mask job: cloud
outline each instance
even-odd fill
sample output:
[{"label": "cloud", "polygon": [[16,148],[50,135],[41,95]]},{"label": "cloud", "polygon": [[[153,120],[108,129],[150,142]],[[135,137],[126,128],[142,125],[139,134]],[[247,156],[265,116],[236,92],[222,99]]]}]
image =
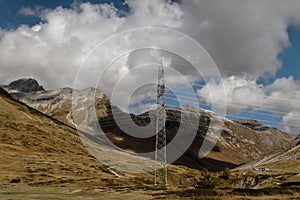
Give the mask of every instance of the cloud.
[{"label": "cloud", "polygon": [[181,7],[178,3],[168,1],[160,0],[145,1],[133,0],[128,0],[128,5],[131,11],[131,15],[128,16],[126,26],[130,28],[133,26],[136,27],[140,27],[155,26],[172,28],[176,29],[180,29],[183,25],[183,19],[185,14]]},{"label": "cloud", "polygon": [[[213,0],[182,0],[180,4],[166,0],[127,0],[129,12],[125,14],[110,4],[73,3],[70,9],[59,7],[53,9],[31,8],[22,8],[18,14],[41,17],[41,22],[31,27],[27,25],[22,25],[15,30],[6,31],[0,29],[0,66],[1,70],[0,79],[4,84],[21,77],[33,77],[38,79],[45,88],[50,89],[66,86],[72,87],[79,67],[90,51],[100,42],[117,33],[135,28],[153,26],[174,29],[186,34],[194,39],[204,46],[218,66],[224,78],[228,101],[244,103],[239,109],[229,105],[229,112],[237,113],[246,108],[264,109],[270,106],[283,108],[287,110],[283,116],[283,123],[288,121],[289,116],[293,116],[293,109],[298,110],[297,98],[299,98],[299,83],[291,77],[279,79],[269,86],[260,85],[255,82],[258,78],[267,74],[274,75],[278,69],[283,66],[277,55],[290,46],[287,28],[291,25],[300,25],[300,2],[296,0],[283,1],[279,0],[250,1],[230,0],[225,1]],[[110,89],[111,82],[118,80],[124,73],[136,66],[146,62],[156,62],[159,58],[163,57],[167,65],[174,66],[178,70],[192,81],[199,81],[199,76],[193,76],[195,71],[190,65],[175,55],[169,52],[144,50],[140,52],[134,51],[117,60],[111,70],[110,76],[105,85]],[[136,74],[129,73],[127,78],[128,82],[120,92],[120,98],[126,92],[126,87],[130,87],[145,77],[154,75],[150,69]],[[194,51],[187,46],[177,46],[177,38],[149,34],[148,39],[154,43],[163,38],[166,45],[185,49],[187,53]],[[112,60],[117,52],[110,52],[110,47],[101,51],[106,55],[105,59]],[[220,94],[217,83],[210,82],[211,94],[216,95]],[[208,94],[204,88],[198,92],[203,101],[208,101]],[[125,38],[131,43],[139,42],[137,37]],[[116,42],[112,49],[118,49],[120,44]],[[104,70],[105,66],[99,65],[97,70]],[[288,102],[279,98],[287,98],[294,101]],[[119,98],[119,105],[127,104]],[[84,82],[89,83],[88,76]],[[175,74],[172,79],[176,79]]]},{"label": "cloud", "polygon": [[216,0],[208,1],[191,0],[193,1],[182,1],[182,9],[186,12],[183,31],[195,38],[206,48],[225,75],[234,75],[245,72],[258,76],[262,76],[266,73],[274,74],[281,66],[281,62],[278,58],[278,54],[290,45],[287,31],[287,27],[291,24],[299,23],[300,16],[298,10],[300,6],[300,2],[292,0],[286,1],[275,0],[253,1],[241,1],[237,0],[221,1]]},{"label": "cloud", "polygon": [[60,7],[53,10],[44,10],[42,17],[44,22],[31,27],[23,25],[13,31],[9,31],[3,34],[0,43],[0,59],[1,73],[0,77],[5,83],[16,78],[27,76],[34,77],[40,80],[46,87],[51,89],[63,86],[72,86],[76,72],[82,60],[87,54],[98,42],[103,40],[107,37],[117,32],[124,21],[124,19],[117,16],[115,7],[107,4],[93,5],[89,3],[80,4],[80,10],[76,11],[72,9],[64,9]]},{"label": "cloud", "polygon": [[[282,65],[277,55],[290,45],[287,30],[288,25],[299,23],[300,19],[299,9],[300,5],[298,1],[289,0],[289,3],[275,0],[255,1],[247,1],[229,0],[225,2],[192,0],[184,1],[180,4],[168,1],[159,0],[147,1],[129,0],[128,4],[130,11],[126,16],[119,16],[117,8],[110,4],[76,3],[69,9],[59,7],[52,10],[47,9],[43,10],[23,7],[19,12],[25,15],[36,15],[38,11],[44,22],[34,26],[30,27],[24,25],[13,31],[6,32],[2,37],[0,44],[1,51],[7,51],[0,54],[6,57],[1,60],[0,65],[4,72],[1,78],[6,82],[17,76],[33,75],[45,81],[46,87],[51,88],[57,87],[58,83],[71,86],[72,79],[56,80],[67,73],[73,75],[83,58],[92,47],[115,33],[133,28],[153,26],[172,28],[185,33],[195,39],[206,48],[219,67],[224,76],[237,75],[243,72],[249,73],[257,77],[263,76],[267,73],[274,74]],[[51,70],[49,79],[31,68],[44,68],[40,71]],[[24,55],[23,49],[30,49],[32,58]],[[13,59],[11,55],[17,55],[17,59]],[[15,73],[21,69],[21,73]]]},{"label": "cloud", "polygon": [[36,12],[32,9],[28,7],[22,7],[19,11],[18,13],[25,16],[32,16],[36,15]]},{"label": "cloud", "polygon": [[[20,77],[29,76],[39,79],[46,88],[51,89],[63,86],[72,86],[76,72],[81,63],[93,47],[107,38],[119,32],[142,26],[167,26],[171,28],[175,28],[180,26],[180,10],[179,5],[175,3],[171,4],[160,0],[148,1],[142,4],[137,1],[129,1],[132,14],[125,18],[118,15],[118,11],[112,4],[94,4],[88,3],[74,4],[71,9],[67,9],[60,7],[52,10],[46,9],[41,12],[42,22],[31,27],[23,25],[15,30],[3,33],[0,42],[0,62],[1,70],[0,79],[6,83],[12,80]],[[23,8],[20,12],[24,14],[35,14],[34,10],[27,8]]]},{"label": "cloud", "polygon": [[42,13],[43,11],[44,13],[44,8],[41,6],[35,6],[34,8],[26,7],[22,7],[18,12],[19,15],[29,16],[33,16],[37,17],[41,15]]},{"label": "cloud", "polygon": [[[300,108],[299,100],[300,98],[300,82],[291,77],[276,79],[272,84],[265,86],[261,84],[257,84],[256,80],[246,75],[239,76],[232,76],[224,78],[223,82],[226,94],[227,110],[227,114],[232,115],[238,114],[246,109],[251,109],[251,112],[255,112],[260,113],[267,112],[271,114],[265,114],[265,121],[272,121],[272,116],[282,117],[283,119],[279,126],[283,130],[295,135],[300,134],[299,130]],[[198,95],[201,101],[209,104],[211,100],[210,96],[218,97],[222,93],[220,85],[223,83],[210,82],[198,91]],[[224,100],[220,98],[215,98],[220,101],[220,105]]]},{"label": "cloud", "polygon": [[262,85],[258,85],[255,79],[244,74],[239,76],[231,76],[224,78],[222,83],[213,81],[207,83],[207,85],[197,91],[201,101],[208,103],[211,101],[211,96],[213,96],[220,101],[220,105],[222,100],[223,101],[225,100],[220,97],[223,91],[223,87],[219,86],[223,84],[225,89],[227,106],[227,114],[236,114],[240,112],[249,107],[260,107],[257,102],[261,102],[264,97],[265,93]]},{"label": "cloud", "polygon": [[296,136],[299,135],[300,131],[299,133],[300,116],[300,112],[298,111],[293,111],[289,113],[288,113],[285,115],[283,117],[282,123],[279,124],[279,128],[291,134]]}]

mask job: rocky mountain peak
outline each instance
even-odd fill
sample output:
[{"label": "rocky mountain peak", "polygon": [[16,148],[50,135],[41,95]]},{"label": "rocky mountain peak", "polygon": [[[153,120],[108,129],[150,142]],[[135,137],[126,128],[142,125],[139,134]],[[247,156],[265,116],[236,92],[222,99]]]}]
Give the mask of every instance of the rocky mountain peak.
[{"label": "rocky mountain peak", "polygon": [[38,81],[34,79],[30,78],[22,78],[24,79],[20,79],[12,82],[6,87],[10,90],[15,90],[22,93],[27,93],[39,91],[45,91],[43,87],[39,85]]}]

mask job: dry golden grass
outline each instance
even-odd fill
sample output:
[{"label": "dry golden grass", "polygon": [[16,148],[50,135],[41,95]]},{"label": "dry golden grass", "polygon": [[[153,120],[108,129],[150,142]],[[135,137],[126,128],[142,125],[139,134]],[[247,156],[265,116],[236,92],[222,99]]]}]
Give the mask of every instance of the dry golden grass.
[{"label": "dry golden grass", "polygon": [[[60,186],[65,185],[85,186],[94,185],[104,186],[109,185],[122,184],[122,180],[118,180],[109,172],[105,166],[100,163],[88,153],[82,144],[80,139],[77,134],[76,130],[50,118],[14,100],[1,96],[0,101],[0,185],[8,186],[11,185],[33,185],[37,186],[48,185],[56,185]],[[19,183],[11,183],[13,179],[20,179]]]},{"label": "dry golden grass", "polygon": [[[153,174],[126,174],[119,172],[123,178],[118,178],[110,172],[107,166],[105,166],[97,160],[86,150],[77,134],[76,130],[37,111],[17,101],[1,95],[0,102],[0,186],[66,186],[94,187],[105,186],[109,187],[120,186],[153,186]],[[170,179],[170,185],[194,185],[197,179],[195,177],[199,176],[199,171],[181,167],[171,166],[169,175]]]},{"label": "dry golden grass", "polygon": [[263,165],[260,167],[270,168],[271,170],[270,174],[271,173],[298,173],[296,172],[300,173],[300,160],[282,160],[272,163]]}]

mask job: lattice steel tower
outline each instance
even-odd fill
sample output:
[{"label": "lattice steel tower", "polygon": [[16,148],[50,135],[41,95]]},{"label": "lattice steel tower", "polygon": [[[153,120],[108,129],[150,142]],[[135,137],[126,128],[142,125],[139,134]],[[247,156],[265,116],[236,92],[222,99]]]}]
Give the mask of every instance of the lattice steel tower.
[{"label": "lattice steel tower", "polygon": [[165,115],[164,94],[165,90],[164,75],[164,69],[162,59],[159,61],[161,62],[158,69],[158,76],[157,97],[157,106],[158,104],[157,113],[156,134],[155,156],[155,171],[154,184],[157,185],[167,186],[167,180],[166,151],[166,140],[165,119]]}]

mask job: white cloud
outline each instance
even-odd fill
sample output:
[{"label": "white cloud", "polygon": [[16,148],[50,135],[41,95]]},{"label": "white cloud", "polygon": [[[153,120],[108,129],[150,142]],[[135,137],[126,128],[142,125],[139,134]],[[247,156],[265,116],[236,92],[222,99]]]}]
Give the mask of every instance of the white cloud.
[{"label": "white cloud", "polygon": [[23,25],[13,31],[9,31],[3,34],[0,43],[0,59],[1,73],[0,77],[4,82],[8,82],[16,78],[27,76],[38,78],[47,88],[55,88],[63,86],[72,86],[77,69],[89,50],[100,41],[117,32],[124,21],[124,19],[117,16],[115,7],[107,4],[95,5],[87,3],[80,5],[80,10],[77,12],[71,9],[64,9],[59,7],[54,10],[45,10],[43,13],[43,18],[46,22],[30,27]]},{"label": "white cloud", "polygon": [[22,7],[19,11],[18,13],[22,15],[28,16],[32,16],[36,15],[36,12],[32,9],[28,7]]},{"label": "white cloud", "polygon": [[[283,1],[279,0],[250,1],[230,0],[225,1],[213,0],[183,0],[180,4],[163,0],[127,0],[130,12],[123,16],[119,16],[118,11],[112,4],[74,3],[70,9],[59,7],[53,10],[38,8],[22,8],[19,13],[25,15],[39,15],[44,21],[31,27],[23,25],[11,31],[0,30],[0,65],[1,71],[0,78],[1,82],[7,83],[17,78],[27,76],[36,78],[48,89],[68,86],[72,87],[77,70],[89,52],[95,45],[116,33],[134,28],[154,26],[171,28],[182,32],[192,37],[206,48],[218,66],[225,77],[224,82],[226,86],[227,97],[229,101],[246,104],[238,109],[233,106],[229,106],[229,111],[236,113],[247,107],[269,108],[270,106],[283,108],[287,110],[284,122],[288,120],[293,111],[299,111],[299,82],[295,81],[292,77],[279,79],[269,86],[256,85],[257,78],[266,74],[274,74],[282,65],[277,55],[290,45],[287,28],[291,24],[300,25],[300,2],[296,0]],[[183,66],[190,65],[170,53],[145,51],[141,53],[135,51],[117,61],[105,86],[110,87],[110,82],[116,81],[123,74],[134,66],[142,63],[155,61],[162,56],[171,65],[177,62],[182,63],[175,68],[194,81],[194,70]],[[131,74],[125,79],[129,81],[124,87],[119,96],[129,87],[137,83],[146,76],[151,76],[150,70],[136,74]],[[177,47],[176,39],[165,36],[165,44]],[[217,83],[210,82],[212,95],[220,94]],[[112,55],[118,53],[106,48],[103,52],[108,60],[113,59]],[[208,96],[205,88],[199,91],[199,95],[206,101]],[[160,36],[154,35],[149,35],[149,39],[155,43]],[[123,38],[131,42],[138,42],[138,38]],[[181,47],[188,52],[193,50],[187,46]],[[118,103],[124,105],[121,97]],[[114,43],[115,48],[120,44]],[[102,71],[104,66],[99,65]],[[85,81],[89,82],[89,76]],[[288,102],[282,98],[291,100]]]},{"label": "white cloud", "polygon": [[242,75],[240,76],[231,76],[223,79],[223,83],[218,82],[210,82],[205,86],[202,89],[198,90],[198,95],[203,102],[209,103],[211,100],[211,96],[213,96],[221,102],[225,100],[220,97],[223,91],[223,87],[220,87],[221,84],[223,84],[225,90],[227,105],[227,114],[236,114],[249,107],[261,107],[258,102],[262,102],[265,93],[264,92],[262,85],[257,85],[255,79],[246,75]]},{"label": "white cloud", "polygon": [[[227,114],[231,115],[239,113],[247,108],[253,110],[250,112],[264,111],[272,114],[265,114],[264,119],[266,121],[272,121],[272,116],[283,117],[283,120],[279,127],[284,130],[292,134],[300,134],[299,127],[300,129],[300,106],[299,102],[300,96],[300,82],[296,80],[292,77],[276,79],[272,84],[265,86],[256,83],[255,79],[251,77],[243,75],[244,76],[231,76],[224,79],[223,82],[226,94],[227,102]],[[223,93],[220,90],[220,83],[211,82],[198,91],[199,98],[206,103],[209,104],[211,100],[210,95],[218,96]],[[217,98],[222,103],[224,99],[218,98]]]},{"label": "white cloud", "polygon": [[192,0],[190,1],[183,1],[182,9],[186,12],[183,31],[195,38],[206,48],[223,72],[228,75],[237,74],[244,72],[259,76],[268,73],[274,74],[277,69],[281,67],[281,63],[277,56],[284,48],[290,45],[288,34],[286,29],[290,23],[299,22],[300,17],[298,10],[300,6],[300,2],[296,0],[280,1],[281,0],[247,1],[234,0],[222,1],[215,0],[207,1]]},{"label": "white cloud", "polygon": [[300,134],[299,128],[300,122],[300,112],[298,111],[293,111],[289,113],[288,112],[285,116],[284,114],[282,122],[278,127],[285,131],[291,134],[296,136]]},{"label": "white cloud", "polygon": [[[7,83],[12,80],[20,77],[29,76],[39,79],[44,86],[49,89],[65,86],[72,86],[76,72],[82,61],[93,47],[110,36],[119,32],[142,26],[167,26],[173,28],[180,27],[181,12],[179,5],[175,3],[171,4],[167,2],[158,0],[154,1],[148,1],[142,4],[138,1],[128,1],[133,13],[126,18],[118,16],[116,8],[110,4],[95,4],[85,3],[73,5],[72,9],[66,9],[59,7],[53,10],[43,10],[40,14],[44,22],[31,27],[23,25],[13,31],[8,31],[2,34],[0,45],[0,62],[1,70],[0,79]],[[26,14],[34,14],[34,10],[28,8],[23,8],[21,13]],[[108,51],[110,49],[103,49],[103,52]]]},{"label": "white cloud", "polygon": [[35,6],[34,8],[26,7],[22,7],[18,12],[19,15],[30,16],[36,16],[36,17],[42,14],[43,10],[44,10],[42,6]]},{"label": "white cloud", "polygon": [[[0,65],[4,72],[1,78],[6,82],[18,76],[32,75],[42,79],[48,88],[58,87],[58,83],[71,86],[71,79],[57,81],[57,74],[73,73],[86,53],[95,45],[115,33],[133,28],[152,26],[167,27],[179,30],[191,36],[201,43],[209,51],[224,75],[236,75],[245,72],[258,76],[263,76],[265,72],[273,74],[281,67],[281,63],[277,56],[285,48],[290,45],[288,35],[286,30],[289,25],[299,23],[300,15],[298,11],[300,7],[299,1],[289,0],[289,3],[280,1],[246,1],[229,0],[225,2],[215,1],[202,1],[196,0],[182,1],[182,5],[161,0],[147,1],[129,0],[128,5],[131,13],[124,17],[120,17],[116,8],[109,4],[98,4],[94,5],[89,3],[74,4],[70,10],[59,7],[53,10],[47,10],[24,8],[19,11],[23,14],[41,15],[45,22],[31,28],[23,26],[14,31],[6,32],[0,42],[0,48],[4,51],[10,51],[0,55],[5,55],[5,59],[1,59]],[[40,62],[43,62],[44,69],[51,69],[53,75],[47,78],[39,73],[32,73],[34,66],[32,59],[23,55],[21,49],[30,49],[35,59],[39,58]],[[22,70],[29,73],[10,73],[5,71],[20,71],[20,68],[27,68]],[[17,61],[8,55],[18,55]]]}]

